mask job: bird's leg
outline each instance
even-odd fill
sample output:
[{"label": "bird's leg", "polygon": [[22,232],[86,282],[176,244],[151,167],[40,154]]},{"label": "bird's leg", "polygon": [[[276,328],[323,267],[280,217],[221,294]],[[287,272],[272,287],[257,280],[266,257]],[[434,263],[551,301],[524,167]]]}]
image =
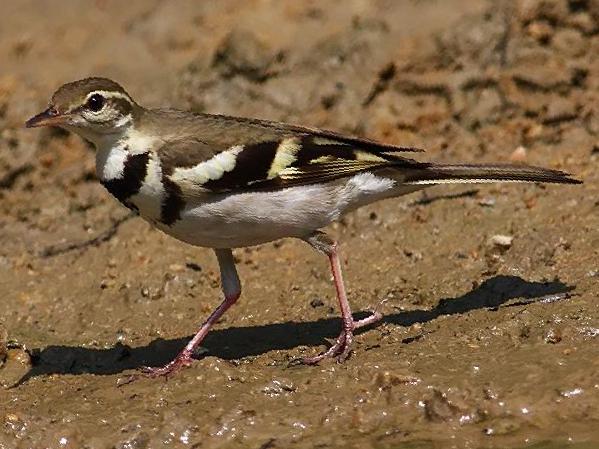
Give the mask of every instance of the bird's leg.
[{"label": "bird's leg", "polygon": [[342,321],[342,330],[335,343],[325,352],[316,356],[304,358],[302,363],[309,364],[315,364],[327,357],[337,357],[338,362],[342,362],[349,356],[353,339],[353,331],[361,327],[376,323],[382,318],[382,314],[376,310],[373,314],[361,320],[355,321],[352,316],[351,309],[347,297],[343,280],[340,260],[339,256],[337,243],[325,234],[321,232],[316,232],[305,239],[311,246],[327,255],[331,266],[337,297],[341,311]]},{"label": "bird's leg", "polygon": [[222,303],[216,308],[181,352],[170,362],[162,367],[146,367],[141,369],[142,374],[149,377],[168,376],[191,364],[193,360],[193,354],[213,326],[222,316],[238,299],[241,293],[241,287],[231,249],[215,249],[215,253],[219,263],[222,289],[225,297]]}]

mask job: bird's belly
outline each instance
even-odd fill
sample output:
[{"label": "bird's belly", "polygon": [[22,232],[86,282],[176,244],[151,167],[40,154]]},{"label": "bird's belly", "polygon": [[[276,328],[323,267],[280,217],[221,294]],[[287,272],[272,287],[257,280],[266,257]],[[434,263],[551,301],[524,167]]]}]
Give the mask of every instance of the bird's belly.
[{"label": "bird's belly", "polygon": [[206,198],[189,201],[176,222],[169,226],[162,224],[157,225],[160,229],[178,239],[197,246],[216,248],[230,248],[256,245],[287,237],[304,237],[336,220],[346,212],[379,199],[404,193],[394,180],[379,177],[369,173],[363,173],[350,178],[322,184],[292,187],[276,191],[261,191],[212,195]]},{"label": "bird's belly", "polygon": [[180,219],[170,226],[159,225],[160,229],[178,239],[194,245],[215,248],[228,248],[250,246],[264,243],[286,237],[304,237],[317,229],[327,225],[339,216],[335,203],[336,196],[333,188],[324,186],[301,186],[274,192],[247,192],[236,194],[216,195],[209,201],[201,201],[189,202],[180,214]]}]

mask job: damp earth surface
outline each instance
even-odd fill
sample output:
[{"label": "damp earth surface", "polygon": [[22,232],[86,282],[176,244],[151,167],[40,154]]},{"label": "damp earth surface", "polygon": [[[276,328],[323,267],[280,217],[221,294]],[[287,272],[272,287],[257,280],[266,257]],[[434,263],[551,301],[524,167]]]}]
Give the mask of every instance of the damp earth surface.
[{"label": "damp earth surface", "polygon": [[[599,2],[595,0],[295,1],[169,2],[100,0],[96,1],[5,2],[0,22],[0,449],[51,448],[122,449],[187,448],[599,448]],[[328,229],[341,243],[350,301],[358,318],[377,306],[386,315],[381,325],[357,334],[352,357],[343,364],[327,361],[315,366],[297,365],[296,359],[323,351],[337,334],[340,324],[326,259],[299,241],[287,240],[235,251],[243,286],[242,298],[209,335],[192,366],[169,379],[145,379],[123,384],[142,365],[158,366],[173,358],[220,299],[218,272],[211,251],[185,245],[157,231],[119,205],[95,180],[93,148],[77,137],[58,130],[24,130],[24,121],[42,108],[59,84],[94,74],[120,81],[140,104],[264,118],[332,129],[428,150],[417,157],[445,161],[523,162],[569,171],[585,182],[582,186],[502,185],[440,187],[362,208]]]}]

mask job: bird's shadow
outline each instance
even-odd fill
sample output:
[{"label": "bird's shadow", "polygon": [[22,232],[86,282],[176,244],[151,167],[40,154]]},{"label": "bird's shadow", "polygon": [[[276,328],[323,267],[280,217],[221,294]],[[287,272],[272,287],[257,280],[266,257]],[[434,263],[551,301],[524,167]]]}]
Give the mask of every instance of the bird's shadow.
[{"label": "bird's shadow", "polygon": [[[183,347],[190,337],[171,339],[156,339],[146,346],[132,348],[121,343],[107,349],[98,349],[57,345],[31,350],[33,365],[29,372],[21,379],[20,384],[35,376],[51,374],[85,374],[108,375],[146,366],[161,366],[171,360]],[[443,315],[461,314],[481,308],[496,309],[501,306],[514,306],[540,302],[550,302],[567,298],[574,288],[557,280],[549,282],[529,282],[519,277],[501,275],[489,279],[471,291],[457,298],[442,299],[434,309],[405,311],[385,316],[383,322],[406,327],[416,323],[425,323]],[[338,318],[328,318],[310,322],[288,322],[249,327],[232,327],[212,331],[203,343],[209,355],[231,360],[262,354],[269,351],[291,349],[301,345],[314,346],[322,344],[326,338],[335,337],[339,330],[340,323]]]}]

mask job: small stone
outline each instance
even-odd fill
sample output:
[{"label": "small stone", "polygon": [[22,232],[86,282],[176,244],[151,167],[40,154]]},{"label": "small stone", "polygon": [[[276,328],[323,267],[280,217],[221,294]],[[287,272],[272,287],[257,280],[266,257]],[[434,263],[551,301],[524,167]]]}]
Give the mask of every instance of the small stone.
[{"label": "small stone", "polygon": [[496,199],[492,197],[487,197],[480,199],[478,202],[479,205],[485,207],[494,207],[496,203]]},{"label": "small stone", "polygon": [[315,298],[310,301],[310,305],[314,308],[324,306],[324,302],[319,298]]},{"label": "small stone", "polygon": [[173,264],[169,265],[169,271],[179,272],[183,271],[185,267],[183,265],[177,264]]},{"label": "small stone", "polygon": [[513,240],[513,236],[501,235],[497,234],[499,235],[495,235],[490,238],[490,243],[494,246],[506,249],[511,247],[512,245]]},{"label": "small stone", "polygon": [[525,162],[527,158],[527,149],[523,146],[519,146],[519,147],[515,149],[512,153],[509,158],[510,161],[515,162]]},{"label": "small stone", "polygon": [[571,398],[579,395],[585,392],[584,391],[581,387],[577,387],[570,390],[560,390],[559,392],[560,396],[567,398]]},{"label": "small stone", "polygon": [[109,288],[115,285],[115,281],[112,279],[102,279],[100,283],[100,288],[104,290],[105,289]]},{"label": "small stone", "polygon": [[187,268],[193,271],[200,272],[202,269],[200,265],[196,263],[192,262],[187,262],[185,265]]},{"label": "small stone", "polygon": [[555,344],[559,343],[562,339],[562,338],[559,332],[553,329],[550,329],[547,333],[544,338],[545,343]]},{"label": "small stone", "polygon": [[533,21],[527,28],[528,34],[536,40],[541,43],[545,43],[549,42],[554,31],[553,27],[549,23],[545,21]]},{"label": "small stone", "polygon": [[17,348],[7,350],[6,360],[0,371],[0,385],[6,388],[13,386],[19,382],[27,373],[31,369],[32,365],[30,355],[23,349]]},{"label": "small stone", "polygon": [[274,397],[295,392],[297,388],[290,379],[273,379],[272,381],[261,389],[261,392],[269,396]]}]

